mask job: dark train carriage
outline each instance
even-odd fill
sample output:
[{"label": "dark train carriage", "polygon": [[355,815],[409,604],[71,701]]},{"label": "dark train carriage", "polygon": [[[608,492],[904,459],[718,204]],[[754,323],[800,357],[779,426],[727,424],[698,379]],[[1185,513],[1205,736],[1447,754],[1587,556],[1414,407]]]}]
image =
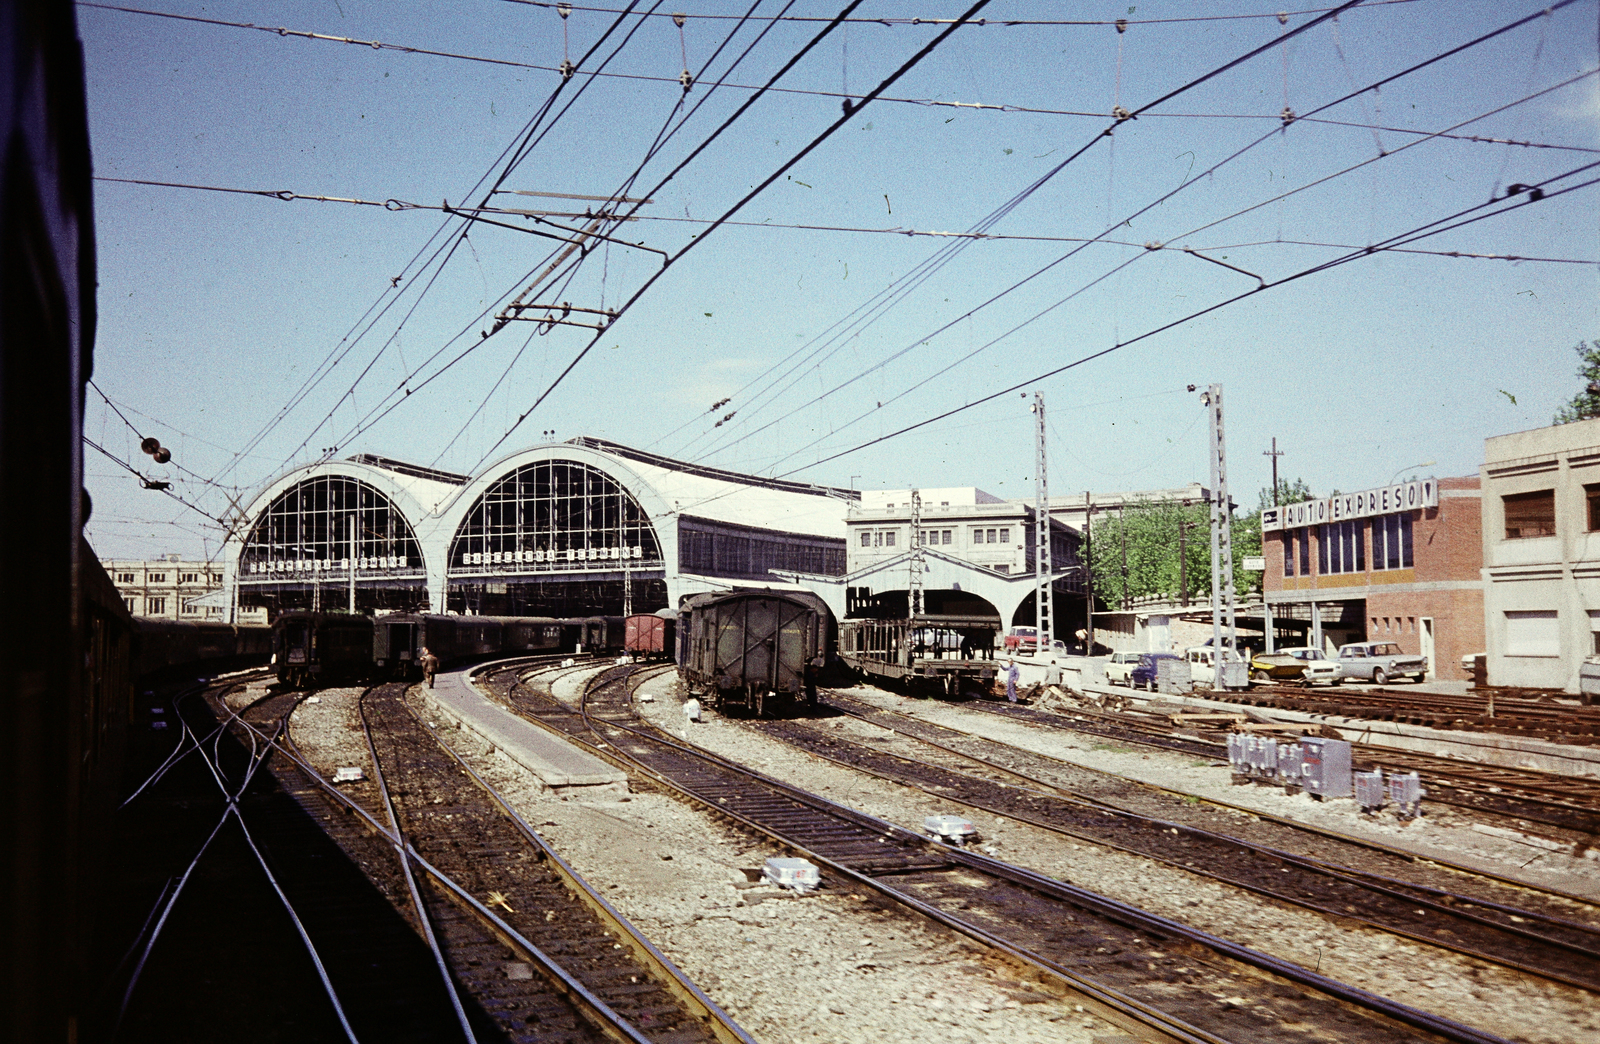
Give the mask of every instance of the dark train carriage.
[{"label": "dark train carriage", "polygon": [[845,665],[875,683],[941,689],[952,697],[967,691],[987,691],[998,674],[995,660],[974,654],[992,648],[998,620],[992,617],[943,614],[923,614],[911,619],[847,619],[839,625],[838,655]]},{"label": "dark train carriage", "polygon": [[420,616],[409,614],[397,614],[373,619],[372,665],[374,677],[407,678],[415,669],[417,651],[422,624]]},{"label": "dark train carriage", "polygon": [[582,652],[596,654],[621,651],[624,647],[625,633],[625,620],[621,617],[607,617],[597,616],[583,619],[581,623],[582,627]]},{"label": "dark train carriage", "polygon": [[624,622],[624,651],[636,659],[661,659],[674,658],[676,653],[676,615],[670,610],[662,610],[654,614],[641,614],[627,617]]},{"label": "dark train carriage", "polygon": [[303,687],[314,682],[327,684],[364,679],[371,674],[374,642],[374,624],[371,618],[357,615],[294,612],[281,615],[273,624],[273,660],[278,678],[286,684]]},{"label": "dark train carriage", "polygon": [[501,652],[505,619],[498,617],[470,616],[452,616],[429,614],[420,617],[424,625],[418,641],[444,664],[495,655]]},{"label": "dark train carriage", "polygon": [[503,623],[502,652],[509,654],[532,652],[558,652],[564,650],[565,622],[549,618],[530,617],[526,618],[506,618]]},{"label": "dark train carriage", "polygon": [[198,669],[212,675],[265,663],[272,653],[272,630],[266,627],[235,625],[211,621],[177,621],[139,617],[135,622],[133,665],[132,672],[136,678],[153,678],[164,674],[191,673]]},{"label": "dark train carriage", "polygon": [[688,638],[681,645],[680,673],[692,694],[709,700],[722,712],[736,711],[765,716],[783,705],[791,707],[814,700],[815,675],[826,659],[829,614],[825,603],[807,592],[764,589],[691,596],[686,602]]}]

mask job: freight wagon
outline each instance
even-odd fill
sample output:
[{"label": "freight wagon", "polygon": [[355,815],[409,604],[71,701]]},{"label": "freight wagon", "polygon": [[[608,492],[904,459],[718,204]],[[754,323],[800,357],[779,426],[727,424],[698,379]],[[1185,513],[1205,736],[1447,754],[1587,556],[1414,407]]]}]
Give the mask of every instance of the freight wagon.
[{"label": "freight wagon", "polygon": [[655,614],[639,614],[625,618],[624,651],[634,659],[669,659],[676,655],[676,614],[669,610],[662,610]]},{"label": "freight wagon", "polygon": [[826,659],[830,619],[826,605],[817,596],[801,591],[759,589],[690,596],[679,615],[679,672],[690,694],[726,713],[746,713],[761,717],[779,710],[814,703],[816,678]]},{"label": "freight wagon", "polygon": [[913,687],[938,687],[951,697],[973,689],[988,691],[996,677],[996,661],[979,654],[992,652],[998,622],[994,617],[927,614],[911,618],[889,619],[847,619],[840,623],[838,658],[863,677],[880,684],[889,683]]}]

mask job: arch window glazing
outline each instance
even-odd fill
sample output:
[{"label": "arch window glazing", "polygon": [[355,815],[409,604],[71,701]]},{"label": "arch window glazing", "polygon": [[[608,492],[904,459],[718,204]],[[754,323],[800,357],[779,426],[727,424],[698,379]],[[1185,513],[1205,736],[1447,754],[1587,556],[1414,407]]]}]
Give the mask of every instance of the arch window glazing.
[{"label": "arch window glazing", "polygon": [[[281,582],[329,571],[349,571],[352,560],[358,574],[406,576],[418,574],[423,568],[422,554],[409,523],[389,499],[375,487],[349,476],[321,475],[304,480],[279,495],[261,514],[242,548],[239,570],[241,582]],[[355,540],[351,543],[352,521]]]},{"label": "arch window glazing", "polygon": [[566,459],[530,463],[508,473],[488,489],[470,509],[452,543],[448,564],[450,573],[567,571],[580,568],[662,567],[661,553],[654,529],[638,503],[610,475],[590,465]]}]

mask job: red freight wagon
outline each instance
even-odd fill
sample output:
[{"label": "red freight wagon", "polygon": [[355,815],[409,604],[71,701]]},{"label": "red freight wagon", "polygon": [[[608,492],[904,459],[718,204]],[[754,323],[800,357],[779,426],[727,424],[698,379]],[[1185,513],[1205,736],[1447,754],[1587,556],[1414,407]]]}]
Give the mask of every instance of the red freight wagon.
[{"label": "red freight wagon", "polygon": [[652,614],[642,614],[626,617],[624,650],[635,658],[672,658],[675,647],[675,619]]}]

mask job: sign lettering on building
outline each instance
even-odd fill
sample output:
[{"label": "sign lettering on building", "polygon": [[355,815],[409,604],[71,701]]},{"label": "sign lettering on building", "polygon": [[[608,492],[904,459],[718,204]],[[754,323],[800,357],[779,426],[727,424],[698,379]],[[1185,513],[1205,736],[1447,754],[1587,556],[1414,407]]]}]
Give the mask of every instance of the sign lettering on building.
[{"label": "sign lettering on building", "polygon": [[1277,507],[1264,509],[1261,515],[1262,532],[1296,528],[1438,506],[1437,480],[1431,478],[1399,483],[1389,486]]}]

